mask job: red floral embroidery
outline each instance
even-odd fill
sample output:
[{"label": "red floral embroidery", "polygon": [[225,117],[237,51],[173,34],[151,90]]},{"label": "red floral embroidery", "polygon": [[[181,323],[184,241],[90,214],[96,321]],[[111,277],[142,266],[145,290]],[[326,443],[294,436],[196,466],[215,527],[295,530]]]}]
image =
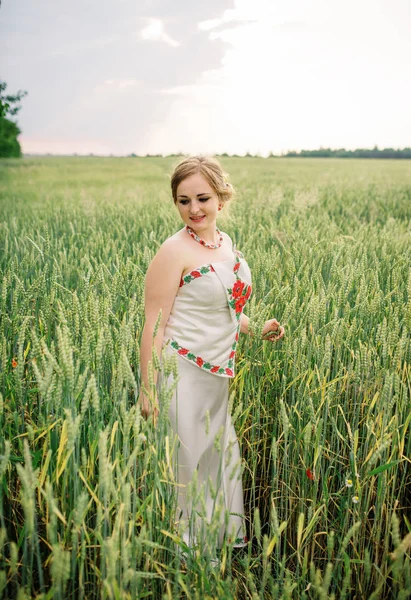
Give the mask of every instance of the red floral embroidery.
[{"label": "red floral embroidery", "polygon": [[180,281],[179,287],[181,287],[187,284],[196,279],[201,277],[211,271],[211,272],[215,272],[215,270],[211,264],[207,264],[202,266],[197,269],[190,272],[183,276]]},{"label": "red floral embroidery", "polygon": [[243,296],[236,300],[235,305],[235,309],[236,313],[241,313],[245,305],[247,300],[245,300],[247,299]]},{"label": "red floral embroidery", "polygon": [[[199,367],[214,374],[232,377],[234,376],[234,364],[237,346],[239,338],[240,322],[240,318],[244,307],[251,294],[252,290],[251,285],[241,279],[238,274],[241,264],[242,255],[237,250],[236,261],[233,268],[235,279],[232,289],[228,289],[229,305],[235,313],[237,324],[237,329],[227,362],[227,367],[212,364],[201,357],[196,355],[178,344],[175,340],[171,340],[171,347],[175,349],[179,354],[195,364]],[[213,266],[209,264],[200,267],[192,271],[181,278],[180,286],[187,284],[211,271],[214,272]]]},{"label": "red floral embroidery", "polygon": [[[220,366],[214,365],[208,362],[201,357],[197,356],[188,350],[179,345],[175,340],[171,340],[171,347],[177,351],[179,355],[183,356],[190,361],[191,361],[201,368],[207,371],[221,375],[228,375],[232,378],[234,375],[232,368],[225,368]],[[233,359],[229,359],[228,363],[229,367],[233,367]]]},{"label": "red floral embroidery", "polygon": [[241,315],[244,307],[251,294],[252,290],[251,286],[241,279],[237,273],[241,265],[241,261],[242,255],[237,250],[236,262],[234,266],[234,272],[236,279],[232,289],[228,289],[229,299],[229,303],[230,307],[234,310],[237,321],[240,321]]},{"label": "red floral embroidery", "polygon": [[243,281],[239,280],[237,280],[234,285],[233,288],[232,294],[234,298],[239,298],[242,294],[245,284]]}]

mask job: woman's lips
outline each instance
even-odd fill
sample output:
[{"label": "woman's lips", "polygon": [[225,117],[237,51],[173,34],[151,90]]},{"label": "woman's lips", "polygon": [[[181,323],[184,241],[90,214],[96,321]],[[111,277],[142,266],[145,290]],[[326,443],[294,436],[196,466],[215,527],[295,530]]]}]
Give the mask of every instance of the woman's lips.
[{"label": "woman's lips", "polygon": [[190,219],[196,222],[198,222],[202,221],[205,217],[205,215],[204,215],[200,217],[190,217]]}]

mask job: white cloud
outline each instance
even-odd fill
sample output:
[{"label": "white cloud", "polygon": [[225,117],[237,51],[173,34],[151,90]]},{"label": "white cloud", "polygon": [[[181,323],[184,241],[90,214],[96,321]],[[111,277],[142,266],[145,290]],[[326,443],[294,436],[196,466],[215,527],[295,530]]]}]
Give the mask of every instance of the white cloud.
[{"label": "white cloud", "polygon": [[0,21],[0,56],[4,59],[2,76],[8,83],[10,93],[19,89],[28,89],[28,97],[24,99],[18,121],[26,140],[39,140],[39,148],[44,149],[43,140],[49,140],[54,150],[57,139],[67,140],[67,151],[73,151],[73,140],[78,140],[81,147],[83,138],[97,140],[115,154],[141,152],[141,140],[150,123],[163,120],[176,95],[160,94],[159,90],[193,83],[204,70],[219,67],[225,48],[224,43],[210,41],[207,32],[197,29],[198,22],[220,16],[226,8],[233,5],[233,0],[209,0],[205,3],[189,2],[167,2],[163,0],[120,0],[120,4],[109,0],[87,3],[87,11],[82,10],[84,2],[77,0],[65,4],[65,10],[61,11],[61,2],[50,0],[33,4],[32,0],[2,3]]},{"label": "white cloud", "polygon": [[198,28],[204,31],[207,31],[219,26],[224,23],[227,22],[222,18],[217,18],[219,19],[214,19],[203,21],[198,24]]},{"label": "white cloud", "polygon": [[[303,18],[312,16],[315,11],[320,0],[314,0],[314,2],[308,3],[304,0],[290,0],[286,3],[273,0],[244,0],[236,0],[234,9],[229,9],[225,10],[221,18],[203,21],[198,24],[199,29],[206,31],[227,26],[231,29],[231,26],[235,25],[240,27],[248,24],[268,22],[272,25],[282,25],[289,22],[299,21]],[[327,5],[325,0],[321,0],[325,7],[321,6],[321,10],[325,9],[327,14]],[[215,39],[213,31],[210,35],[210,39]]]},{"label": "white cloud", "polygon": [[25,137],[23,147],[34,151],[36,139],[41,150],[63,151],[58,139],[65,140],[67,151],[104,153],[211,152],[237,153],[274,151],[325,146],[407,146],[411,137],[411,80],[409,76],[411,0],[346,0],[342,2],[322,0],[210,0],[206,3],[171,3],[164,0],[141,0],[137,3],[123,0],[120,14],[114,2],[91,3],[87,14],[79,12],[80,0],[75,0],[63,14],[55,2],[38,3],[34,9],[30,0],[19,0],[18,5],[24,8],[24,20],[14,2],[2,6],[1,54],[5,56],[3,75],[11,91],[23,88],[29,91],[18,120]]},{"label": "white cloud", "polygon": [[189,96],[197,100],[203,93],[208,94],[211,92],[219,93],[220,89],[220,84],[218,83],[207,82],[207,84],[201,84],[199,83],[176,86],[159,90],[159,93],[163,94],[188,97]]},{"label": "white cloud", "polygon": [[149,19],[148,25],[140,32],[140,36],[143,40],[156,41],[160,41],[168,44],[173,47],[177,47],[181,45],[179,42],[171,38],[165,31],[163,22],[159,19]]},{"label": "white cloud", "polygon": [[203,72],[194,85],[173,87],[162,91],[174,96],[166,121],[153,124],[143,142],[148,152],[162,151],[252,153],[265,154],[291,149],[317,148],[321,145],[335,147],[408,146],[411,135],[411,118],[406,99],[411,96],[411,81],[404,76],[411,51],[411,40],[404,25],[408,9],[403,1],[391,11],[388,0],[365,0],[361,5],[355,0],[349,0],[338,6],[325,0],[290,0],[286,3],[275,0],[236,0],[236,9],[225,11],[223,18],[200,22],[200,28],[209,32],[209,39],[224,41],[228,46],[220,69]]}]

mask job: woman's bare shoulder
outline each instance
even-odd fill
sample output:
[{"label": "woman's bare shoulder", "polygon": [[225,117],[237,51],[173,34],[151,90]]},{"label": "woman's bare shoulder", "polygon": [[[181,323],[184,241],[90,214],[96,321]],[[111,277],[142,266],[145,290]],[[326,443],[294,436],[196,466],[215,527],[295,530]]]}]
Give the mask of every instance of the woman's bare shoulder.
[{"label": "woman's bare shoulder", "polygon": [[173,244],[177,242],[180,243],[186,239],[188,237],[186,233],[184,228],[178,231],[166,239],[163,243],[163,245],[166,244]]},{"label": "woman's bare shoulder", "polygon": [[183,240],[179,237],[178,232],[171,236],[164,241],[161,245],[154,257],[153,262],[156,263],[160,262],[164,264],[168,264],[171,262],[182,265],[184,262],[184,257],[185,253],[184,248],[184,238]]}]

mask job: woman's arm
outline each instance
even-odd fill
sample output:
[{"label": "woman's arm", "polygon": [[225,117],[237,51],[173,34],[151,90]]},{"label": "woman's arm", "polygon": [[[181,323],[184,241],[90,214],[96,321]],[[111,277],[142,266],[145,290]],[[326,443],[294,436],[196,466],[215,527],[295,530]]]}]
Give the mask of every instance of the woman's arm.
[{"label": "woman's arm", "polygon": [[[158,356],[160,357],[162,348],[165,327],[178,289],[183,269],[181,254],[178,242],[174,240],[167,240],[162,246],[152,261],[147,271],[145,285],[145,322],[140,345],[140,357],[141,385],[139,400],[143,416],[148,416],[151,411],[151,402],[146,392],[150,392],[148,365],[152,358],[153,343]],[[154,334],[155,326],[161,310],[161,318],[155,338]],[[158,373],[154,371],[154,383],[156,383]],[[158,413],[156,406],[153,412]]]},{"label": "woman's arm", "polygon": [[243,313],[241,314],[240,323],[240,332],[245,334],[249,334],[249,317]]},{"label": "woman's arm", "polygon": [[[277,341],[284,337],[285,331],[284,327],[274,318],[265,322],[262,332],[262,339],[270,341]],[[240,332],[246,334],[250,334],[249,327],[249,317],[242,313],[240,323]]]}]

